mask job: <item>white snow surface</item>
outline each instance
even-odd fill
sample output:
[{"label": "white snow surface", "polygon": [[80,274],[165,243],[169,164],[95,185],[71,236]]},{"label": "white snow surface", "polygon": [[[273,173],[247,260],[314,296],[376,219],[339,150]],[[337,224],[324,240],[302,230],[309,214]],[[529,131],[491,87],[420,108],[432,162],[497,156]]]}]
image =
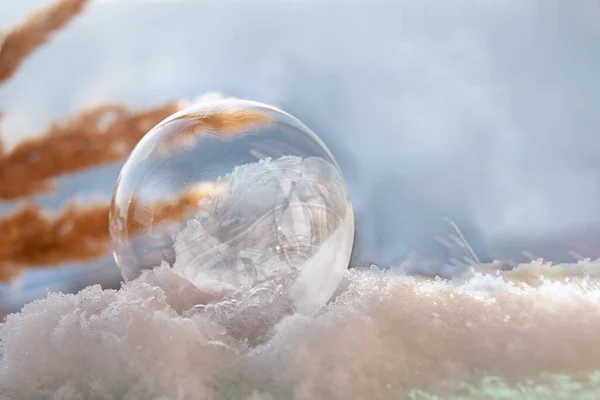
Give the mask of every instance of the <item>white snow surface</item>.
[{"label": "white snow surface", "polygon": [[[524,378],[544,372],[587,373],[600,367],[600,350],[597,345],[597,333],[600,327],[600,291],[588,272],[599,270],[600,262],[587,262],[572,266],[575,272],[566,282],[564,265],[559,280],[541,280],[537,285],[514,284],[502,274],[474,274],[461,283],[393,276],[381,271],[349,271],[334,300],[313,318],[293,314],[274,325],[265,317],[269,311],[250,304],[230,304],[184,311],[201,300],[202,294],[163,266],[118,290],[104,290],[97,286],[88,287],[77,294],[50,293],[46,298],[26,305],[20,313],[9,315],[1,328],[0,399],[275,399],[375,399],[396,398],[412,388],[424,388],[442,393],[456,387],[459,382],[488,374]],[[518,267],[541,273],[539,263]],[[252,336],[257,329],[268,334],[257,341]]]}]

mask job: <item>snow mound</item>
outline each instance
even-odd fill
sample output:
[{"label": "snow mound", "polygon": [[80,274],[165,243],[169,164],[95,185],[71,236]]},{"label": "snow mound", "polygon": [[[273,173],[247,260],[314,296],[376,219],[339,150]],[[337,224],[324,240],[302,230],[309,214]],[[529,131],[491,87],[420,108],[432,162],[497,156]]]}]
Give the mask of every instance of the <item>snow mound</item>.
[{"label": "snow mound", "polygon": [[[191,304],[203,301],[204,294],[178,280],[167,268],[159,268],[140,280],[129,283],[120,290],[103,290],[98,286],[89,287],[75,295],[51,293],[46,298],[27,305],[21,313],[9,315],[1,328],[0,399],[270,399],[274,398],[305,399],[401,398],[411,389],[419,388],[449,394],[463,381],[475,380],[485,375],[499,375],[508,379],[534,377],[543,371],[585,375],[600,368],[600,349],[597,345],[597,333],[600,329],[600,291],[596,285],[558,281],[532,286],[513,284],[501,275],[477,274],[460,283],[391,276],[383,272],[349,272],[335,299],[314,318],[293,314],[274,325],[268,318],[268,311],[245,303],[196,308],[192,312],[185,312]],[[257,329],[267,336],[257,342],[251,337]],[[594,263],[587,263],[588,270],[599,267]]]}]

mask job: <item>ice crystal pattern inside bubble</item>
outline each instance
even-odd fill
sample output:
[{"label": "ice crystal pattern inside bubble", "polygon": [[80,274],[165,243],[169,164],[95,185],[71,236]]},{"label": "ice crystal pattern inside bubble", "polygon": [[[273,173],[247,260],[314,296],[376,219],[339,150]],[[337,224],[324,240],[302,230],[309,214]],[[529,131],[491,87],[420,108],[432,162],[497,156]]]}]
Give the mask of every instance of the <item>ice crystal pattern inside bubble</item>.
[{"label": "ice crystal pattern inside bubble", "polygon": [[124,165],[114,190],[110,220],[116,260],[125,280],[135,279],[145,270],[167,263],[177,273],[202,290],[228,298],[242,291],[279,288],[299,311],[313,312],[322,306],[335,291],[349,262],[354,233],[353,211],[345,182],[332,155],[319,138],[297,119],[272,107],[253,102],[237,100],[219,100],[180,111],[153,128],[138,144]]}]

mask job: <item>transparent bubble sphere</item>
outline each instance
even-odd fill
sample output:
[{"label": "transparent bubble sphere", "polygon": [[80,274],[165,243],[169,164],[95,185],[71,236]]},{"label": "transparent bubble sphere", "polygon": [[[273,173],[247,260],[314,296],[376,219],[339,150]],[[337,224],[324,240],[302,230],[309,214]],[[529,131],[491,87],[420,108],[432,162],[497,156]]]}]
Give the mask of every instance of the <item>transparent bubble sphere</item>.
[{"label": "transparent bubble sphere", "polygon": [[348,265],[354,238],[354,215],[346,183],[334,158],[322,141],[306,126],[294,117],[273,107],[251,101],[224,99],[193,106],[168,117],[145,135],[125,162],[114,189],[110,215],[110,226],[116,261],[126,282],[137,278],[146,270],[164,265],[199,288],[228,299],[246,291],[274,290],[284,294],[297,312],[314,313],[327,302],[339,284]]}]

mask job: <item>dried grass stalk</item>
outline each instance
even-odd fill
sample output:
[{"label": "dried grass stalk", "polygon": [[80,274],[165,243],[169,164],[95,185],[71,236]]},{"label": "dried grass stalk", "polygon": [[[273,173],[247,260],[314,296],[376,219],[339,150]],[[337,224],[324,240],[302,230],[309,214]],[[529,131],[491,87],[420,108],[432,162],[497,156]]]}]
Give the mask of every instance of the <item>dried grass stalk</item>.
[{"label": "dried grass stalk", "polygon": [[157,107],[134,112],[122,105],[116,104],[100,106],[84,111],[60,123],[51,123],[45,132],[34,138],[23,141],[10,151],[0,154],[0,199],[11,200],[53,190],[53,185],[48,180],[54,177],[117,161],[127,155],[145,133],[162,120],[179,109],[177,101]]},{"label": "dried grass stalk", "polygon": [[[165,118],[181,108],[182,102],[172,102],[158,107],[132,112],[122,105],[115,104],[101,106],[87,110],[63,122],[51,124],[43,134],[20,143],[11,151],[0,155],[0,180],[3,184],[0,188],[0,200],[12,200],[42,192],[53,191],[53,186],[49,179],[62,175],[117,161],[125,157],[148,131]],[[243,110],[225,110],[205,115],[194,115],[184,120],[183,125],[174,120],[171,135],[157,151],[156,155],[160,156],[188,145],[197,138],[199,132],[209,131],[218,134],[230,135],[260,123],[270,122],[270,117],[258,112]]]},{"label": "dried grass stalk", "polygon": [[[7,280],[24,269],[41,265],[55,265],[70,261],[87,261],[101,257],[109,251],[109,204],[93,204],[84,207],[71,203],[55,216],[33,205],[26,205],[16,212],[0,220],[0,281]],[[207,197],[213,197],[219,193],[219,187],[210,184],[191,187],[176,199],[168,199],[158,203],[145,206],[138,204],[135,208],[142,207],[153,213],[149,222],[155,226],[182,218],[190,212],[196,209],[200,200]],[[128,233],[136,233],[140,231],[141,225],[133,221],[129,221]]]},{"label": "dried grass stalk", "polygon": [[49,40],[51,34],[61,29],[77,15],[81,12],[88,0],[58,0],[45,8],[36,12],[28,17],[25,21],[4,33],[0,43],[0,83],[8,79],[16,72],[23,61],[34,51]]},{"label": "dried grass stalk", "polygon": [[0,229],[3,233],[0,237],[0,280],[6,280],[17,274],[23,267],[47,264],[55,264],[70,260],[90,260],[100,256],[108,251],[108,205],[92,205],[82,208],[70,203],[64,210],[54,217],[34,205],[26,205],[16,212],[0,220]]},{"label": "dried grass stalk", "polygon": [[169,120],[165,125],[167,132],[164,143],[156,152],[159,156],[196,144],[200,134],[208,134],[225,137],[233,136],[256,129],[261,126],[264,126],[273,122],[272,116],[256,110],[242,109],[224,109],[203,114],[193,113],[186,113],[175,117]]},{"label": "dried grass stalk", "polygon": [[207,182],[191,186],[178,197],[172,198],[166,198],[161,201],[154,204],[141,204],[133,198],[128,209],[127,228],[127,236],[135,235],[152,228],[158,228],[167,223],[183,219],[195,212],[201,207],[201,200],[217,197],[224,191],[224,184],[219,182]]}]

